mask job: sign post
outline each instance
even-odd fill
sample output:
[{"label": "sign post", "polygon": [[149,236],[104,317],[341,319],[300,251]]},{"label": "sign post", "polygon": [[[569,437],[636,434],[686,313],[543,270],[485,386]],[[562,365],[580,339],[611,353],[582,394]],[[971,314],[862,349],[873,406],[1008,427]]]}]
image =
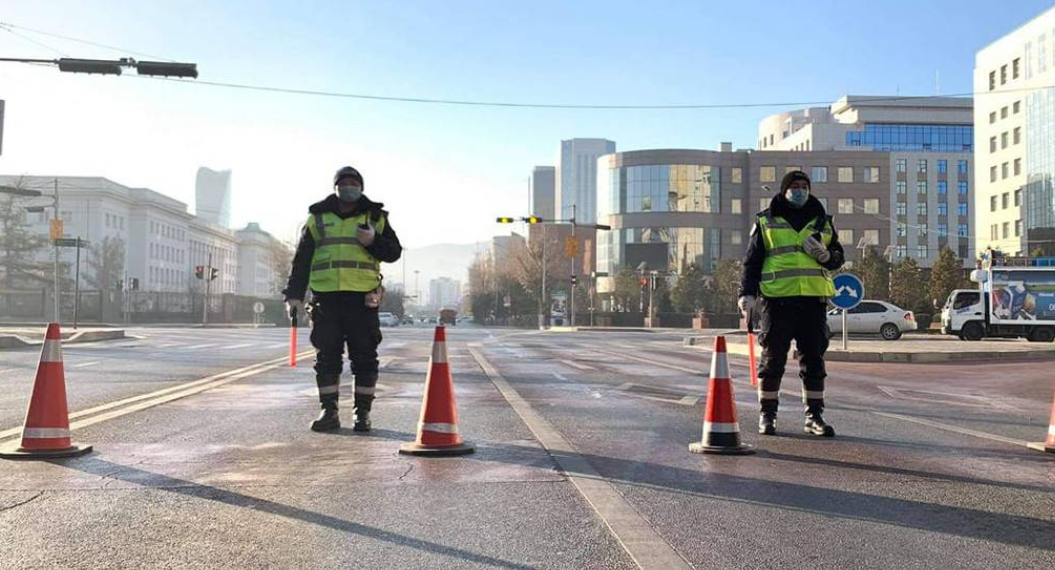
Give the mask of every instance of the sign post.
[{"label": "sign post", "polygon": [[847,311],[855,308],[861,301],[865,294],[863,283],[855,274],[844,273],[835,276],[833,280],[836,294],[830,301],[836,307],[841,309],[842,329],[842,350],[846,351],[848,347],[848,334]]}]

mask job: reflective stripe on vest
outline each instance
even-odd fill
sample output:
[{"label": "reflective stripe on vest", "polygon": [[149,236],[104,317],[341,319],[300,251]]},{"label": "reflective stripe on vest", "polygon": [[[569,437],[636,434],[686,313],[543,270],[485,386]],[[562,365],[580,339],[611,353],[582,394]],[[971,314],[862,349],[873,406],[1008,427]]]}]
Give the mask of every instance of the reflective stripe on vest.
[{"label": "reflective stripe on vest", "polygon": [[815,233],[820,233],[822,244],[827,245],[831,244],[833,231],[826,218],[819,229],[816,219],[798,232],[783,218],[767,215],[759,217],[759,225],[766,249],[766,257],[762,267],[761,290],[763,296],[771,298],[803,296],[822,297],[832,297],[835,293],[830,273],[805,251],[803,244],[806,238]]},{"label": "reflective stripe on vest", "polygon": [[[332,212],[314,213],[307,221],[310,233],[315,240],[315,251],[311,261],[311,269],[309,287],[316,292],[331,292],[340,291],[363,292],[374,291],[380,284],[380,264],[355,237],[359,224],[368,223],[370,212],[364,212],[346,219],[342,219]],[[377,234],[384,232],[385,218],[382,214],[374,225]]]}]

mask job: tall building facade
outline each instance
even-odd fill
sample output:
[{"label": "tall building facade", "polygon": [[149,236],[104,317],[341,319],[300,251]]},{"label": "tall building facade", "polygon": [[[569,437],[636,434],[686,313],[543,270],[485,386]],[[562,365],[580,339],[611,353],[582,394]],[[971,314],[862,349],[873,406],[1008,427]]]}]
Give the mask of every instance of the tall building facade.
[{"label": "tall building facade", "polygon": [[781,178],[789,170],[802,170],[815,173],[814,194],[832,215],[850,261],[858,256],[857,243],[884,247],[892,242],[888,220],[892,201],[884,183],[889,176],[889,152],[823,151],[812,152],[732,150],[731,144],[723,143],[718,151],[677,149],[621,152],[601,157],[598,161],[598,220],[612,226],[612,231],[598,231],[597,291],[604,294],[614,289],[614,277],[623,267],[637,268],[643,261],[649,269],[681,274],[692,263],[710,275],[719,259],[743,259],[756,213],[769,206]]},{"label": "tall building facade", "polygon": [[596,201],[597,159],[601,156],[616,153],[616,143],[612,140],[593,138],[577,138],[561,141],[556,174],[555,207],[554,217],[560,219],[571,219],[574,209],[577,221],[591,224],[596,222],[597,205]]},{"label": "tall building facade", "polygon": [[555,210],[556,168],[552,166],[534,166],[531,177],[531,195],[532,205],[530,214],[541,217],[545,220],[555,220]]},{"label": "tall building facade", "polygon": [[822,180],[837,184],[855,183],[855,177],[862,176],[865,184],[882,183],[888,190],[892,211],[880,213],[864,211],[860,203],[851,206],[860,212],[886,221],[892,238],[890,256],[895,261],[900,258],[913,257],[923,266],[930,266],[944,246],[948,246],[969,266],[977,254],[973,242],[973,199],[978,181],[973,178],[974,144],[974,106],[970,99],[942,97],[847,96],[826,107],[809,108],[773,115],[760,122],[758,132],[758,149],[766,151],[819,152],[864,152],[876,155],[864,162],[874,162],[881,153],[888,161],[875,170],[857,172],[846,169],[806,171],[816,182]]},{"label": "tall building facade", "polygon": [[244,228],[234,232],[237,243],[237,291],[241,294],[259,297],[278,296],[281,290],[279,276],[290,269],[277,267],[275,255],[276,249],[284,247],[279,240],[261,228],[258,223],[250,223]]},{"label": "tall building facade", "polygon": [[231,170],[214,170],[204,167],[200,167],[197,172],[195,190],[195,210],[197,217],[224,228],[231,228]]},{"label": "tall building facade", "polygon": [[1055,8],[1052,8],[977,52],[974,71],[975,111],[978,193],[975,235],[980,251],[990,247],[1011,255],[1029,254],[1039,249],[1046,255],[1055,255],[1055,86]]},{"label": "tall building facade", "polygon": [[459,308],[460,304],[462,286],[460,281],[447,277],[440,277],[429,280],[429,305],[437,310],[445,308]]}]

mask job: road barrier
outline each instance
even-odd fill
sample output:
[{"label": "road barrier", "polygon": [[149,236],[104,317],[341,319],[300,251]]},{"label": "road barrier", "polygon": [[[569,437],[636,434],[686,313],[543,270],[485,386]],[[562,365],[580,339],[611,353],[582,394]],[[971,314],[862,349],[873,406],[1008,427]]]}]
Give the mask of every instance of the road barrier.
[{"label": "road barrier", "polygon": [[33,391],[22,431],[20,445],[10,445],[0,449],[0,457],[10,459],[49,459],[79,456],[91,452],[92,446],[75,444],[71,441],[60,330],[58,323],[51,323],[48,327],[42,349]]},{"label": "road barrier", "polygon": [[399,450],[400,454],[420,456],[453,456],[471,454],[476,450],[474,445],[463,442],[458,431],[457,407],[455,400],[454,385],[449,363],[445,337],[445,327],[437,326],[435,330],[432,354],[430,358],[416,442],[403,444]]},{"label": "road barrier", "polygon": [[693,453],[735,455],[753,454],[755,450],[741,442],[732,384],[730,376],[727,357],[725,337],[719,334],[715,339],[709,383],[708,395],[704,418],[702,440],[689,444],[689,450]]}]

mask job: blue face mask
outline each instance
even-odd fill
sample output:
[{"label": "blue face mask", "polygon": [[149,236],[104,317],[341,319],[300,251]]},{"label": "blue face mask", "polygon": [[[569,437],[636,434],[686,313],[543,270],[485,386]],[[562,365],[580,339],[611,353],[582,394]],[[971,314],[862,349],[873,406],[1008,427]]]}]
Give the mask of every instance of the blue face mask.
[{"label": "blue face mask", "polygon": [[344,202],[357,202],[362,195],[362,187],[356,186],[338,186],[337,189],[338,198]]},{"label": "blue face mask", "polygon": [[788,188],[785,193],[785,198],[793,208],[802,208],[807,202],[809,195],[809,189],[792,188]]}]

